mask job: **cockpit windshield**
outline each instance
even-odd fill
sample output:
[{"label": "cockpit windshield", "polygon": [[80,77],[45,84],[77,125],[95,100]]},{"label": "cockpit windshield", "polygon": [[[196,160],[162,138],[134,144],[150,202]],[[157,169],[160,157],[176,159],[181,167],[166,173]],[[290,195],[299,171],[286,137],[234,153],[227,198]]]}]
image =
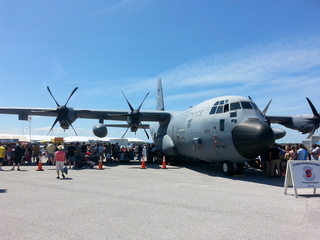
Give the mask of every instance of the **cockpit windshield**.
[{"label": "cockpit windshield", "polygon": [[256,104],[252,102],[248,101],[233,102],[229,104],[229,101],[227,100],[219,100],[221,101],[216,101],[212,108],[209,114],[218,114],[225,113],[231,111],[235,111],[239,109],[252,109],[259,110]]}]

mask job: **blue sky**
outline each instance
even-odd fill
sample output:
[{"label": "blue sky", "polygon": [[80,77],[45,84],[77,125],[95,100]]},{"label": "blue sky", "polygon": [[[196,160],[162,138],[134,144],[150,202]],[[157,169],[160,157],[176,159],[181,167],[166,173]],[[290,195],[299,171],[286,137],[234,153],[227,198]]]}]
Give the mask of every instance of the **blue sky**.
[{"label": "blue sky", "polygon": [[[271,98],[273,101],[268,111],[268,115],[290,115],[312,113],[305,98],[310,98],[320,112],[319,86],[320,68],[320,2],[316,0],[241,0],[203,0],[199,1],[183,0],[170,1],[164,0],[82,1],[12,0],[0,2],[0,81],[2,88],[0,99],[1,107],[35,107],[54,108],[55,104],[45,88],[49,85],[58,102],[63,105],[74,87],[80,87],[68,104],[74,108],[109,109],[128,109],[127,104],[121,93],[123,90],[133,106],[138,107],[147,92],[151,92],[142,108],[146,110],[155,109],[157,79],[162,78],[166,110],[182,110],[213,97],[229,95],[251,96],[260,108],[264,108]],[[0,133],[27,134],[28,122],[17,120],[17,116],[0,115]],[[32,134],[47,134],[54,120],[48,117],[33,117],[31,124]],[[73,124],[79,135],[92,136],[92,127],[98,121],[79,119]],[[300,142],[307,136],[287,129],[287,136],[280,142]],[[109,136],[120,138],[126,129],[109,128]],[[72,128],[64,133],[57,125],[52,134],[58,136],[74,135]],[[137,135],[127,133],[127,136],[145,139],[144,131],[138,131]]]}]

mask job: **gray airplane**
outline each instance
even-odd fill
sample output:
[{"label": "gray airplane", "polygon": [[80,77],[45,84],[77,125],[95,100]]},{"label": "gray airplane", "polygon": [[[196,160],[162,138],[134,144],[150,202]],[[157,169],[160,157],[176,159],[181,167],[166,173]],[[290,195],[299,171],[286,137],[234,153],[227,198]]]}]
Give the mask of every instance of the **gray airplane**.
[{"label": "gray airplane", "polygon": [[[28,120],[28,115],[47,116],[56,117],[50,132],[58,121],[63,129],[67,129],[71,126],[76,134],[72,124],[77,118],[96,119],[100,122],[93,126],[93,133],[98,137],[105,137],[108,132],[107,127],[125,127],[133,132],[136,132],[139,128],[143,128],[148,137],[147,129],[149,128],[154,143],[168,156],[178,156],[207,161],[211,163],[216,162],[222,162],[224,174],[231,175],[236,170],[241,172],[243,163],[248,161],[267,151],[274,143],[276,139],[283,138],[287,132],[278,128],[272,128],[269,124],[274,123],[281,124],[289,128],[305,133],[310,133],[308,138],[319,128],[320,116],[311,101],[306,98],[314,114],[287,116],[267,116],[266,113],[271,101],[264,110],[260,111],[256,104],[249,98],[238,96],[224,96],[210,99],[182,112],[172,111],[165,111],[164,106],[162,84],[159,79],[158,88],[157,110],[151,111],[140,110],[149,92],[145,97],[138,108],[134,109],[123,93],[130,110],[108,110],[74,109],[66,105],[77,89],[75,88],[64,105],[60,106],[47,86],[48,91],[56,103],[57,109],[33,108],[0,108],[0,114],[17,114],[20,120]],[[126,121],[126,124],[105,124],[104,120]],[[147,121],[151,124],[141,124]]]}]

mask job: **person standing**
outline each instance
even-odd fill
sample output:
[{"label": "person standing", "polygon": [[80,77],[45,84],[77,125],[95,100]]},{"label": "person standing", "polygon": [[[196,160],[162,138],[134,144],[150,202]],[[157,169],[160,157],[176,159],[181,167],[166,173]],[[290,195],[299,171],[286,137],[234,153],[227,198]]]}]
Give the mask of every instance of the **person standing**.
[{"label": "person standing", "polygon": [[2,167],[4,162],[6,150],[4,146],[3,147],[1,142],[0,145],[0,171],[3,171]]},{"label": "person standing", "polygon": [[39,144],[36,144],[32,146],[32,158],[34,159],[34,163],[35,161],[38,165],[39,158],[40,148]]},{"label": "person standing", "polygon": [[55,178],[59,179],[60,178],[59,173],[60,172],[62,173],[62,177],[65,178],[65,176],[63,172],[64,165],[66,161],[66,153],[65,153],[63,145],[59,145],[58,147],[58,151],[54,153],[54,160],[56,163],[56,167],[57,177]]},{"label": "person standing", "polygon": [[105,151],[106,161],[109,162],[111,161],[111,157],[112,149],[110,144],[107,144],[105,147]]},{"label": "person standing", "polygon": [[320,152],[320,149],[318,145],[317,144],[313,144],[311,150],[310,149],[311,160],[318,160],[318,159],[317,155],[318,156]]},{"label": "person standing", "polygon": [[74,168],[79,168],[79,164],[81,159],[81,152],[82,154],[81,146],[79,142],[77,142],[75,146],[75,157]]},{"label": "person standing", "polygon": [[54,159],[54,154],[56,151],[56,147],[54,143],[49,143],[49,144],[46,149],[46,150],[48,154],[48,164],[52,164],[53,165],[55,164]]},{"label": "person standing", "polygon": [[87,151],[87,146],[85,142],[83,142],[81,146],[81,158],[84,159]]},{"label": "person standing", "polygon": [[22,158],[24,155],[24,149],[20,146],[19,142],[14,149],[13,168],[12,166],[11,172],[12,171],[13,171],[15,167],[16,166],[17,166],[17,170],[20,171],[20,167],[22,159]]},{"label": "person standing", "polygon": [[297,160],[307,160],[308,152],[305,148],[303,144],[299,144],[298,147],[299,145],[299,149],[297,151]]},{"label": "person standing", "polygon": [[281,176],[280,162],[281,156],[280,150],[277,146],[277,144],[274,144],[272,148],[269,150],[270,164],[270,169],[269,176],[271,177],[275,177],[275,170],[277,170],[278,177],[280,178]]},{"label": "person standing", "polygon": [[72,141],[68,147],[67,145],[67,158],[69,165],[69,169],[71,169],[71,165],[72,163],[74,164],[74,168],[76,168],[75,155],[76,149]]}]

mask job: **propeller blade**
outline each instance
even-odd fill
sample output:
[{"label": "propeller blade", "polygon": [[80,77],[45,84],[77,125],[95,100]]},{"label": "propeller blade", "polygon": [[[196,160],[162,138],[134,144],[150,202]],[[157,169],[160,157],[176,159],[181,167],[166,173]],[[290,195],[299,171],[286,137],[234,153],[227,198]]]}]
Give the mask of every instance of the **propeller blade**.
[{"label": "propeller blade", "polygon": [[315,117],[320,118],[320,116],[313,104],[309,98],[308,97],[306,98],[310,106],[314,116],[317,116]]},{"label": "propeller blade", "polygon": [[142,102],[138,108],[137,110],[140,111],[141,108],[145,100],[149,94],[151,92],[148,92],[144,98]]},{"label": "propeller blade", "polygon": [[51,92],[50,88],[49,87],[48,85],[47,88],[47,89],[49,93],[54,100],[58,108],[60,106],[56,100]]},{"label": "propeller blade", "polygon": [[311,138],[311,135],[312,137],[315,132],[317,128],[315,125],[314,127],[308,136],[307,139]]},{"label": "propeller blade", "polygon": [[309,139],[315,132],[319,127],[320,121],[320,116],[315,107],[311,101],[307,96],[306,98],[307,100],[314,116],[314,126],[312,130],[308,136],[307,138]]},{"label": "propeller blade", "polygon": [[262,112],[264,115],[265,115],[272,101],[272,98]]},{"label": "propeller blade", "polygon": [[122,93],[127,102],[127,103],[129,106],[129,107],[132,112],[134,111],[134,109],[126,97],[123,91],[122,92]]},{"label": "propeller blade", "polygon": [[64,106],[66,106],[73,94],[77,91],[78,87],[76,87],[72,92],[69,97]]},{"label": "propeller blade", "polygon": [[142,127],[143,128],[146,135],[149,140],[149,136],[146,130],[140,121],[141,128]]},{"label": "propeller blade", "polygon": [[77,137],[78,135],[74,128],[72,124],[70,124],[70,125],[74,131],[76,135]]},{"label": "propeller blade", "polygon": [[55,121],[52,126],[47,135],[49,135],[50,131],[51,132],[58,121],[58,118],[56,118]]},{"label": "propeller blade", "polygon": [[120,138],[124,138],[124,137],[129,129],[131,127],[129,126],[126,130],[122,137]]},{"label": "propeller blade", "polygon": [[73,126],[71,122],[68,117],[67,115],[66,118],[68,122],[74,131],[76,135],[77,137],[78,135]]}]

